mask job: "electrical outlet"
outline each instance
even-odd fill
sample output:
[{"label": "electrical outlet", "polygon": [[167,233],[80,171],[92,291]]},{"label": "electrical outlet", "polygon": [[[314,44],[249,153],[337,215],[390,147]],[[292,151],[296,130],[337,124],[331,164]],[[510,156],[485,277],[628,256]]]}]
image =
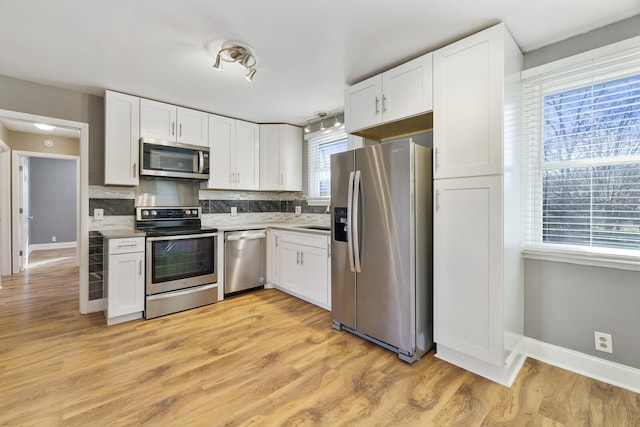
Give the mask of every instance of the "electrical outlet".
[{"label": "electrical outlet", "polygon": [[295,206],[295,213],[296,215],[300,215],[301,213],[301,206]]},{"label": "electrical outlet", "polygon": [[104,214],[104,210],[102,209],[96,209],[98,208],[94,209],[94,220],[99,221],[103,220]]},{"label": "electrical outlet", "polygon": [[231,216],[237,216],[237,207],[232,207],[231,206],[230,211]]},{"label": "electrical outlet", "polygon": [[52,242],[56,242],[57,241],[57,237],[56,236],[52,236],[51,239]]},{"label": "electrical outlet", "polygon": [[611,334],[603,333],[594,330],[595,342],[595,350],[601,351],[609,353],[613,353],[612,346],[612,338]]}]

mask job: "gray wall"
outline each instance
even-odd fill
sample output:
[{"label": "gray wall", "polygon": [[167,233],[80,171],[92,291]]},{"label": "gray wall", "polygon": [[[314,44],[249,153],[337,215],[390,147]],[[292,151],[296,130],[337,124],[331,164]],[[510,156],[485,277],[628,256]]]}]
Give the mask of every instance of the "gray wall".
[{"label": "gray wall", "polygon": [[52,243],[52,236],[56,236],[57,242],[76,242],[76,162],[72,160],[30,157],[29,164],[29,213],[33,218],[29,225],[29,238],[30,244]]},{"label": "gray wall", "polygon": [[82,93],[26,81],[0,75],[0,109],[40,115],[85,123],[89,123],[89,185],[101,185],[104,181],[104,102],[102,97]]},{"label": "gray wall", "polygon": [[[525,265],[525,336],[634,367],[640,369],[640,308],[640,272],[527,259]],[[529,68],[632,37],[640,35],[640,16],[637,16],[529,53],[524,56],[525,67]],[[595,330],[612,334],[613,355],[595,350],[594,334]]]}]

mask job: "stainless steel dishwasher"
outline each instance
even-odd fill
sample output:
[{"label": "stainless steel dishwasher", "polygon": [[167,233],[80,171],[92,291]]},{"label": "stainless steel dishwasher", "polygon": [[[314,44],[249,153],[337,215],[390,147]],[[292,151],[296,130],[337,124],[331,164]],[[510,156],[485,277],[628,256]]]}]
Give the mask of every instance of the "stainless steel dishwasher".
[{"label": "stainless steel dishwasher", "polygon": [[261,287],[265,284],[266,268],[266,229],[225,232],[225,253],[224,290],[225,295],[232,294],[252,288]]}]

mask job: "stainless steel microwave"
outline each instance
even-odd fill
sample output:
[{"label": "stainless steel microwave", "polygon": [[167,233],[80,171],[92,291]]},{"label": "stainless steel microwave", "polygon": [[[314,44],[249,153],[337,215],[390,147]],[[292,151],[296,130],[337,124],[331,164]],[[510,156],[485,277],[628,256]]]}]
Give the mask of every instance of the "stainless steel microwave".
[{"label": "stainless steel microwave", "polygon": [[141,166],[140,175],[150,177],[181,178],[201,180],[205,180],[209,178],[209,147],[191,145],[170,141],[164,141],[146,138],[140,138],[140,164]]}]

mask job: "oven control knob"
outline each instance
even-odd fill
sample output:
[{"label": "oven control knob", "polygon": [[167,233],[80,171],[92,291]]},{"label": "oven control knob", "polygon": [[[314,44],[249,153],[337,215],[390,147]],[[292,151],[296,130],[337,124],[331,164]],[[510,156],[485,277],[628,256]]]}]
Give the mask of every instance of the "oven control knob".
[{"label": "oven control knob", "polygon": [[155,216],[157,215],[157,211],[153,210],[152,212],[151,210],[151,216]]},{"label": "oven control knob", "polygon": [[189,210],[185,210],[184,212],[185,216],[187,216],[191,215],[191,211]]},{"label": "oven control knob", "polygon": [[147,210],[143,210],[142,212],[142,216],[145,217],[149,216],[149,211]]}]

